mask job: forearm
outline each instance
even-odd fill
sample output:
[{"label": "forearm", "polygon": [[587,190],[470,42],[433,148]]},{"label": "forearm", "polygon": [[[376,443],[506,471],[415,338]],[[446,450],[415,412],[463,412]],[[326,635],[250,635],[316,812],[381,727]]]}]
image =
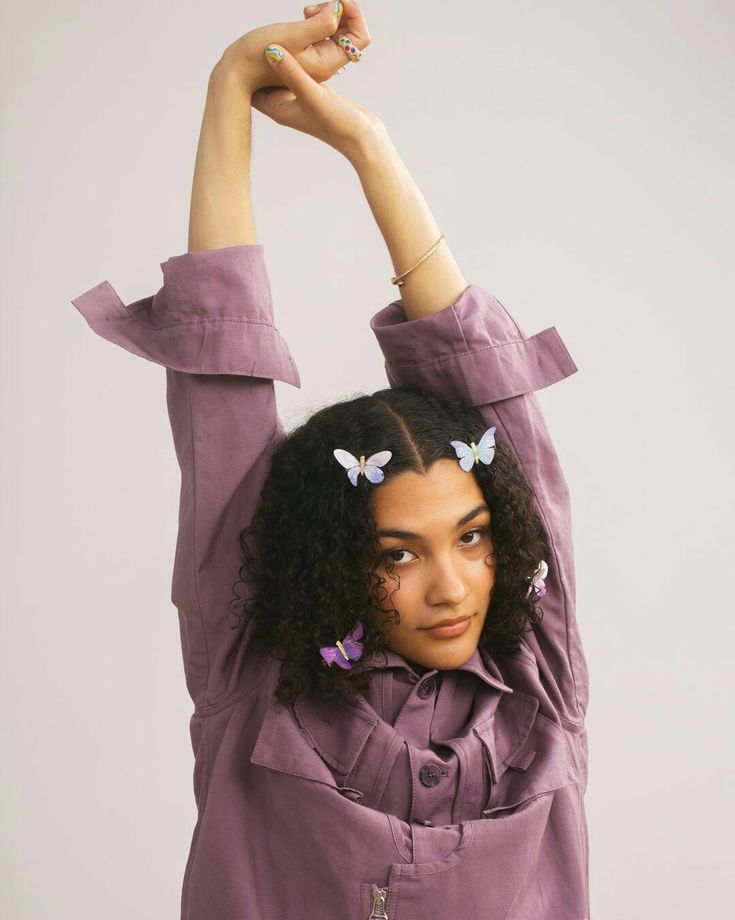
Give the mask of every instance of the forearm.
[{"label": "forearm", "polygon": [[215,67],[210,75],[195,162],[190,209],[188,244],[189,252],[256,243],[255,227],[250,195],[251,109],[249,89],[229,71]]},{"label": "forearm", "polygon": [[[401,274],[417,262],[437,241],[442,232],[433,217],[425,200],[386,132],[379,130],[376,135],[351,161],[358,174],[368,203],[387,245],[394,267],[394,274]],[[455,261],[445,238],[431,255],[403,279],[404,283],[396,288],[396,298],[401,298],[408,320],[436,313],[456,300],[468,284]]]}]

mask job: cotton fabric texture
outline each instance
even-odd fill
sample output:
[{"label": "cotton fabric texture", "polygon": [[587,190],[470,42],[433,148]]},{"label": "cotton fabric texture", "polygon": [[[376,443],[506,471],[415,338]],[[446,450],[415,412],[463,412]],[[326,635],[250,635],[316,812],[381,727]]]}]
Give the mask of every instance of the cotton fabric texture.
[{"label": "cotton fabric texture", "polygon": [[300,697],[293,711],[274,702],[279,663],[250,647],[250,625],[235,631],[229,605],[240,562],[236,535],[252,520],[276,444],[286,434],[276,406],[274,379],[301,387],[299,371],[274,322],[272,293],[261,243],[174,255],[161,264],[163,284],[156,294],[126,305],[106,280],[72,300],[94,332],[136,355],[166,367],[167,407],[181,478],[179,522],[170,596],[178,614],[187,688],[195,705],[190,721],[197,820],[182,883],[181,920],[366,920],[383,912],[391,920],[586,920],[590,917],[586,815],[588,671],[576,617],[574,566],[569,492],[535,392],[575,373],[577,368],[554,326],[528,337],[498,298],[478,284],[469,284],[456,301],[430,316],[408,321],[399,298],[370,318],[391,386],[406,385],[465,400],[514,450],[533,488],[550,549],[543,624],[525,636],[517,653],[495,660],[478,650],[457,670],[417,674],[399,653],[379,660],[369,697],[338,719],[318,697]]}]

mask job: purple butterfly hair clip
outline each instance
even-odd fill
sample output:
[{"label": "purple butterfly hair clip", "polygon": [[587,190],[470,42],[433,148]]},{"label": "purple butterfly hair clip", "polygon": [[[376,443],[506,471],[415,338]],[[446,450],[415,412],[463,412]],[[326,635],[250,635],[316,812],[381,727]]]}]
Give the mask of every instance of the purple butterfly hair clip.
[{"label": "purple butterfly hair clip", "polygon": [[457,440],[449,441],[459,458],[459,465],[465,471],[470,471],[474,465],[481,461],[488,466],[495,456],[495,436],[496,426],[492,426],[485,431],[477,444],[473,440],[469,445],[464,442]]},{"label": "purple butterfly hair clip", "polygon": [[530,578],[531,582],[526,593],[527,598],[530,594],[534,589],[538,597],[542,597],[546,594],[545,579],[548,573],[548,567],[546,562],[543,559]]},{"label": "purple butterfly hair clip", "polygon": [[320,653],[327,665],[335,664],[344,669],[351,669],[350,660],[358,660],[363,655],[363,645],[358,641],[363,635],[363,625],[358,621],[353,629],[342,642],[338,640],[335,646],[320,647]]},{"label": "purple butterfly hair clip", "polygon": [[363,474],[371,483],[379,483],[383,481],[384,474],[380,467],[384,466],[392,456],[392,452],[388,450],[381,451],[372,455],[366,459],[364,454],[357,458],[349,452],[336,447],[333,452],[335,457],[343,467],[347,469],[347,475],[353,486],[357,486],[358,475]]}]

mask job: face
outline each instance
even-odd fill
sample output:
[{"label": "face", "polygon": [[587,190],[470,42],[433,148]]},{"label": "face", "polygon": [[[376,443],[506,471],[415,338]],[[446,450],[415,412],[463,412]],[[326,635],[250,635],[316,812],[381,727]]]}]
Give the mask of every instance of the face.
[{"label": "face", "polygon": [[[389,647],[415,664],[442,670],[456,668],[468,660],[477,646],[486,615],[495,578],[494,548],[490,534],[490,514],[481,490],[472,474],[461,469],[456,461],[441,459],[425,474],[405,472],[376,485],[371,495],[380,541],[380,562],[376,572],[387,579],[382,586],[393,594],[382,602],[385,609],[397,608],[401,623],[385,622],[383,628]],[[451,630],[432,629],[441,621],[467,618],[466,622]],[[389,574],[385,567],[386,557],[393,559],[394,571]],[[400,578],[400,587],[396,589],[392,574]]]}]

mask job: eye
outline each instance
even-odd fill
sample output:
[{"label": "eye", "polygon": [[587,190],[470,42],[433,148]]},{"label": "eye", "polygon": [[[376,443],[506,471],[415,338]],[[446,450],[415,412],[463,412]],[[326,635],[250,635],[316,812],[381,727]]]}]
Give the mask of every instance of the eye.
[{"label": "eye", "polygon": [[[483,537],[488,533],[488,528],[477,528],[465,533],[460,539],[460,546],[473,548],[481,542]],[[391,550],[387,551],[380,556],[381,560],[391,557],[396,567],[407,565],[407,561],[401,561],[394,556],[406,553],[412,554],[412,551],[401,548]],[[472,542],[463,542],[466,537],[470,537],[476,535],[479,537]]]},{"label": "eye", "polygon": [[391,558],[396,565],[406,564],[395,558],[395,556],[404,553],[410,553],[410,551],[401,549],[397,549],[386,552],[380,557],[384,559]]},{"label": "eye", "polygon": [[484,528],[479,528],[465,533],[461,539],[464,539],[464,537],[471,536],[477,534],[479,538],[478,540],[472,543],[464,543],[463,546],[474,546],[478,544],[481,540],[486,531]]}]

